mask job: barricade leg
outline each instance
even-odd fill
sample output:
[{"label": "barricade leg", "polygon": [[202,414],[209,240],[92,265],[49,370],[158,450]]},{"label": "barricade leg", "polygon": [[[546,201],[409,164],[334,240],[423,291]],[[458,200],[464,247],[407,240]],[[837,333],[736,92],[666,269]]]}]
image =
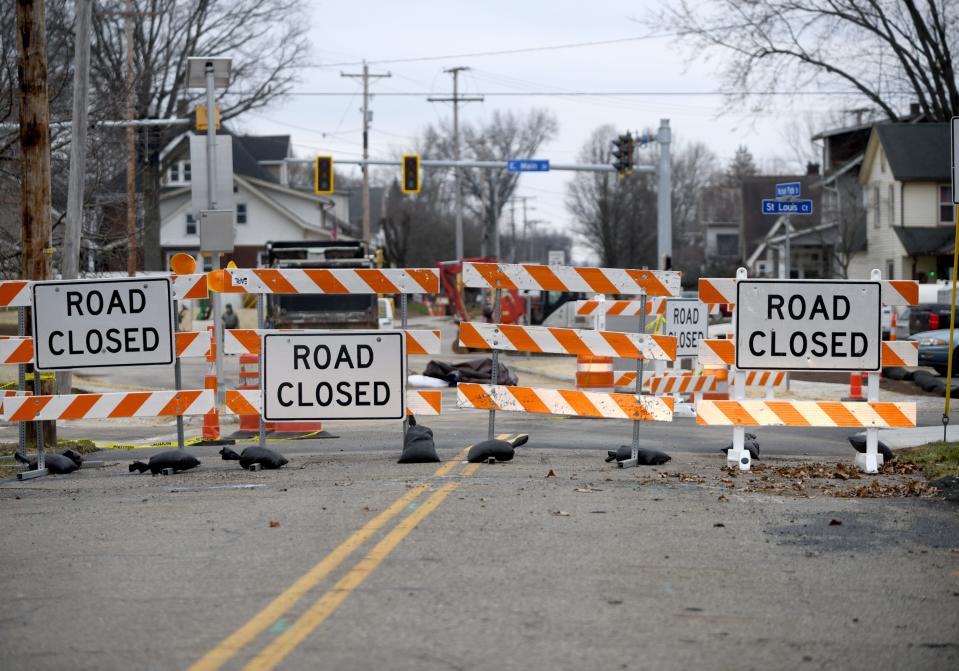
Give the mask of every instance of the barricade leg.
[{"label": "barricade leg", "polygon": [[[497,287],[494,291],[493,323],[499,323],[501,316],[501,289]],[[491,377],[491,384],[494,388],[498,383],[498,350],[493,349],[491,355],[492,364]],[[495,409],[489,410],[488,436],[487,440],[493,440],[495,433]]]},{"label": "barricade leg", "polygon": [[[39,439],[37,443],[38,457],[37,469],[32,471],[25,470],[17,473],[18,480],[27,480],[42,477],[48,474],[43,461],[44,457],[41,426],[38,421],[38,435]],[[21,457],[26,458],[27,423],[21,420],[18,424],[18,451]],[[22,393],[26,391],[26,364],[18,364],[18,390]],[[25,336],[25,307],[18,307],[18,335]],[[36,371],[34,371],[35,389],[38,378]]]},{"label": "barricade leg", "polygon": [[[634,467],[638,466],[640,426],[640,420],[633,420],[631,451],[630,459],[618,462],[619,468]],[[641,400],[644,370],[644,359],[638,358],[636,361],[636,375],[634,391],[638,402]],[[640,322],[640,334],[645,333],[646,321],[646,295],[644,293],[639,295],[639,299],[642,303],[641,307]]]},{"label": "barricade leg", "polygon": [[[177,445],[178,449],[184,449],[185,445],[184,427],[182,415],[176,415],[177,439]],[[178,391],[182,389],[182,373],[180,357],[176,355],[174,366],[174,375],[175,389]],[[179,331],[179,312],[178,301],[173,300],[174,324],[174,330]]]},{"label": "barricade leg", "polygon": [[[878,451],[878,428],[871,427],[866,429],[866,453],[857,453],[855,457],[855,463],[862,471],[872,474],[878,473],[879,468],[883,463],[883,457]],[[867,373],[867,396],[869,402],[879,402],[879,373]]]},{"label": "barricade leg", "polygon": [[[727,465],[731,466],[735,463],[741,471],[749,471],[751,467],[751,456],[745,448],[745,427],[737,426],[733,428],[733,439],[731,448],[727,453]],[[745,373],[732,368],[731,395],[733,400],[741,401],[745,399]],[[746,279],[746,272],[745,268],[738,268],[737,273],[737,279]],[[736,320],[735,308],[732,316],[734,324]]]},{"label": "barricade leg", "polygon": [[[401,328],[405,333],[408,323],[408,295],[403,292],[400,296],[400,306]],[[405,412],[402,422],[402,434],[404,445],[408,427],[408,417]],[[403,376],[405,381],[408,371],[408,360],[403,362],[404,368]],[[403,387],[405,391],[406,386],[404,383]]]},{"label": "barricade leg", "polygon": [[[261,330],[265,328],[265,294],[260,293],[256,297],[257,321],[257,327]],[[262,407],[258,417],[258,445],[265,448],[266,442],[266,427]],[[258,387],[262,390],[262,370],[258,370],[260,377],[258,377]],[[262,362],[258,362],[259,367]]]}]

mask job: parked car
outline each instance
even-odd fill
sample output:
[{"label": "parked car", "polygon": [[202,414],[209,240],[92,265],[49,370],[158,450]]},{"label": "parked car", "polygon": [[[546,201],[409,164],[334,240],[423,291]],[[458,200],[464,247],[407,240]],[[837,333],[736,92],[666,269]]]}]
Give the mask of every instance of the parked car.
[{"label": "parked car", "polygon": [[950,317],[951,307],[949,303],[923,303],[911,307],[909,314],[909,330],[910,334],[917,334],[942,328],[948,328]]},{"label": "parked car", "polygon": [[[910,336],[909,340],[919,341],[919,365],[932,367],[941,375],[946,376],[949,357],[949,329],[939,329],[917,333]],[[959,342],[959,338],[955,339],[953,353],[953,376],[959,375],[959,359],[956,355],[955,347]]]}]

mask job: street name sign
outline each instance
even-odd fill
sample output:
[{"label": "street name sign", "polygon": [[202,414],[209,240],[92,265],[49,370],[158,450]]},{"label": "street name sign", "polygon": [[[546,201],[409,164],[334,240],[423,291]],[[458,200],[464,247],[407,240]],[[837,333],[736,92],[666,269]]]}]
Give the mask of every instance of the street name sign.
[{"label": "street name sign", "polygon": [[735,352],[736,368],[744,370],[793,370],[878,371],[881,366],[881,283],[876,281],[784,280],[742,280],[737,283],[736,297]]},{"label": "street name sign", "polygon": [[768,215],[813,215],[813,200],[804,200],[786,201],[771,199],[762,199],[762,213]]},{"label": "street name sign", "polygon": [[36,368],[40,370],[70,370],[100,367],[170,365],[175,361],[173,299],[171,280],[166,277],[122,278],[121,279],[37,282],[32,285],[34,346]]},{"label": "street name sign", "polygon": [[405,417],[406,354],[404,332],[395,331],[350,331],[287,333],[268,333],[263,336],[263,398],[264,418],[269,421],[319,420],[400,419]]},{"label": "street name sign", "polygon": [[678,299],[668,298],[666,302],[664,317],[664,335],[677,337],[676,356],[697,356],[700,341],[707,337],[709,315],[706,306],[697,299]]},{"label": "street name sign", "polygon": [[791,182],[789,183],[780,183],[775,185],[776,194],[776,198],[798,198],[801,194],[801,182]]},{"label": "street name sign", "polygon": [[509,172],[544,172],[550,170],[550,164],[549,160],[539,160],[530,159],[526,160],[509,160],[507,166]]}]

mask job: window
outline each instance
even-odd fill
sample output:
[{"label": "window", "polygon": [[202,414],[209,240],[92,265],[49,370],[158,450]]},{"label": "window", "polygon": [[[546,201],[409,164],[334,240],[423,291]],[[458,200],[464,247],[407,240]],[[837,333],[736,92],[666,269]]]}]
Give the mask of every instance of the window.
[{"label": "window", "polygon": [[885,173],[886,171],[886,159],[884,151],[883,152],[880,148],[880,163],[881,173]]},{"label": "window", "polygon": [[716,239],[716,245],[717,255],[722,256],[736,256],[738,253],[738,235],[732,234],[717,234]]},{"label": "window", "polygon": [[238,203],[236,206],[236,224],[247,224],[247,211],[246,204],[242,203]]},{"label": "window", "polygon": [[896,222],[896,211],[895,184],[888,184],[888,194],[889,222],[890,226],[895,226]]},{"label": "window", "polygon": [[197,227],[195,219],[192,213],[188,213],[186,216],[186,235],[192,236],[197,234]]},{"label": "window", "polygon": [[168,173],[168,181],[171,183],[175,183],[179,182],[180,178],[179,163],[175,163],[170,166]]},{"label": "window", "polygon": [[882,279],[892,280],[895,279],[894,266],[894,262],[890,259],[886,259],[886,277]]},{"label": "window", "polygon": [[191,182],[192,178],[192,167],[190,161],[182,161],[182,174],[184,182]]},{"label": "window", "polygon": [[951,185],[939,185],[939,218],[941,223],[953,223],[953,211],[954,207],[953,202]]},{"label": "window", "polygon": [[874,228],[879,228],[880,224],[880,192],[878,186],[874,186],[872,190],[872,213]]}]

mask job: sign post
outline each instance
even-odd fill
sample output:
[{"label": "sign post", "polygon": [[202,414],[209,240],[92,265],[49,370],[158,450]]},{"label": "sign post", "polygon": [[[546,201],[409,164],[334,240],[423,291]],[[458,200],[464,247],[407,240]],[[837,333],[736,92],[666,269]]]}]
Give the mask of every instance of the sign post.
[{"label": "sign post", "polygon": [[405,386],[406,345],[403,331],[339,331],[335,332],[266,333],[262,342],[262,414],[265,421],[342,420],[379,419],[402,420],[406,414]]}]

